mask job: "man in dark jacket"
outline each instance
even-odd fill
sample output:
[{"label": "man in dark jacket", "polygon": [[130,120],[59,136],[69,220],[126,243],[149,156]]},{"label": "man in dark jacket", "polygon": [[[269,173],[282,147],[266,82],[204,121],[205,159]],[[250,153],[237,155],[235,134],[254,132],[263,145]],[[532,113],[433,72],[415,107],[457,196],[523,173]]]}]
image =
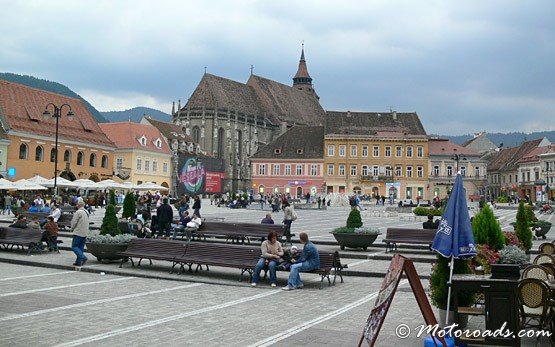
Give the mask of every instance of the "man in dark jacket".
[{"label": "man in dark jacket", "polygon": [[161,206],[157,208],[157,213],[159,228],[159,236],[164,234],[166,238],[169,238],[171,229],[171,224],[173,220],[173,212],[172,208],[168,203],[168,198],[164,198]]},{"label": "man in dark jacket", "polygon": [[192,207],[194,211],[193,213],[197,215],[199,217],[201,217],[200,213],[201,205],[201,201],[198,195],[196,196],[195,196],[193,205]]}]

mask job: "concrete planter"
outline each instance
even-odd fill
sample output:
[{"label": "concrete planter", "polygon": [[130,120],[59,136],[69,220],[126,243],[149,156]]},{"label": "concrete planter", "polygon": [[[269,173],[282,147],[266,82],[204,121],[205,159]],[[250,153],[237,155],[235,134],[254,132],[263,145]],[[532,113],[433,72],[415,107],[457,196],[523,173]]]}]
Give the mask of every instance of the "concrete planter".
[{"label": "concrete planter", "polygon": [[376,240],[379,234],[354,233],[332,233],[334,237],[340,246],[340,249],[343,250],[347,247],[352,248],[362,248],[365,250]]},{"label": "concrete planter", "polygon": [[119,252],[123,252],[128,248],[128,243],[86,243],[87,250],[100,261],[104,260],[109,261],[122,259],[123,257],[118,255]]}]

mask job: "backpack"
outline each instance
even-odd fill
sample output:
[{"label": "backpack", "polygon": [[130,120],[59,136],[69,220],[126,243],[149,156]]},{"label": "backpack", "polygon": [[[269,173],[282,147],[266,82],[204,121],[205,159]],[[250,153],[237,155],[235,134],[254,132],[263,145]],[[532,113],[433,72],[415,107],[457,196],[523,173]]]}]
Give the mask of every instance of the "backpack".
[{"label": "backpack", "polygon": [[291,218],[292,218],[291,220],[293,221],[297,220],[298,217],[296,212],[292,206],[291,207]]}]

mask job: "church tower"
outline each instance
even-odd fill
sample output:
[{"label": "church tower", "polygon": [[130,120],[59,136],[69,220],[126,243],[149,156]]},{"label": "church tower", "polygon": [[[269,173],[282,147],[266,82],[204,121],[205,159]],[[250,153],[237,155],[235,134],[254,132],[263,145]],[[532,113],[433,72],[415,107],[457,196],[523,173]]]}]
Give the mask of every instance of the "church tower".
[{"label": "church tower", "polygon": [[307,69],[305,57],[304,52],[304,45],[303,43],[301,55],[299,63],[297,72],[293,78],[293,87],[300,90],[305,90],[309,92],[315,93],[312,84],[312,79],[309,74]]}]

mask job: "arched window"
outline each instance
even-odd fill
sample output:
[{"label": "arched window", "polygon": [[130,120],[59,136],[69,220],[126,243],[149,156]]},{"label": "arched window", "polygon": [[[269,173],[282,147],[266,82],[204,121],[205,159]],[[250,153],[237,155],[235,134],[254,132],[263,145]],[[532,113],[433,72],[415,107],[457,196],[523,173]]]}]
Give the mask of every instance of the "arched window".
[{"label": "arched window", "polygon": [[96,167],[96,154],[92,153],[90,154],[89,165],[91,167]]},{"label": "arched window", "polygon": [[44,151],[42,146],[38,146],[36,147],[35,156],[35,161],[43,161],[43,159]]},{"label": "arched window", "polygon": [[64,153],[64,162],[71,162],[71,151],[69,150],[65,150]]},{"label": "arched window", "polygon": [[84,156],[83,152],[79,151],[77,155],[77,165],[81,165],[82,167],[84,160]]},{"label": "arched window", "polygon": [[217,153],[217,158],[223,158],[224,156],[225,131],[223,128],[219,128],[218,131]]},{"label": "arched window", "polygon": [[50,154],[50,160],[51,162],[55,162],[56,158],[56,149],[54,148],[52,148]]},{"label": "arched window", "polygon": [[28,146],[24,143],[23,142],[20,146],[19,151],[19,159],[27,159],[28,157]]},{"label": "arched window", "polygon": [[108,157],[105,155],[103,155],[101,161],[101,167],[103,168],[107,168],[108,166]]},{"label": "arched window", "polygon": [[303,188],[299,186],[299,187],[296,188],[296,194],[297,198],[302,198],[303,196]]},{"label": "arched window", "polygon": [[200,141],[200,128],[198,126],[194,126],[192,130],[192,134],[193,136],[194,142],[198,144]]}]

